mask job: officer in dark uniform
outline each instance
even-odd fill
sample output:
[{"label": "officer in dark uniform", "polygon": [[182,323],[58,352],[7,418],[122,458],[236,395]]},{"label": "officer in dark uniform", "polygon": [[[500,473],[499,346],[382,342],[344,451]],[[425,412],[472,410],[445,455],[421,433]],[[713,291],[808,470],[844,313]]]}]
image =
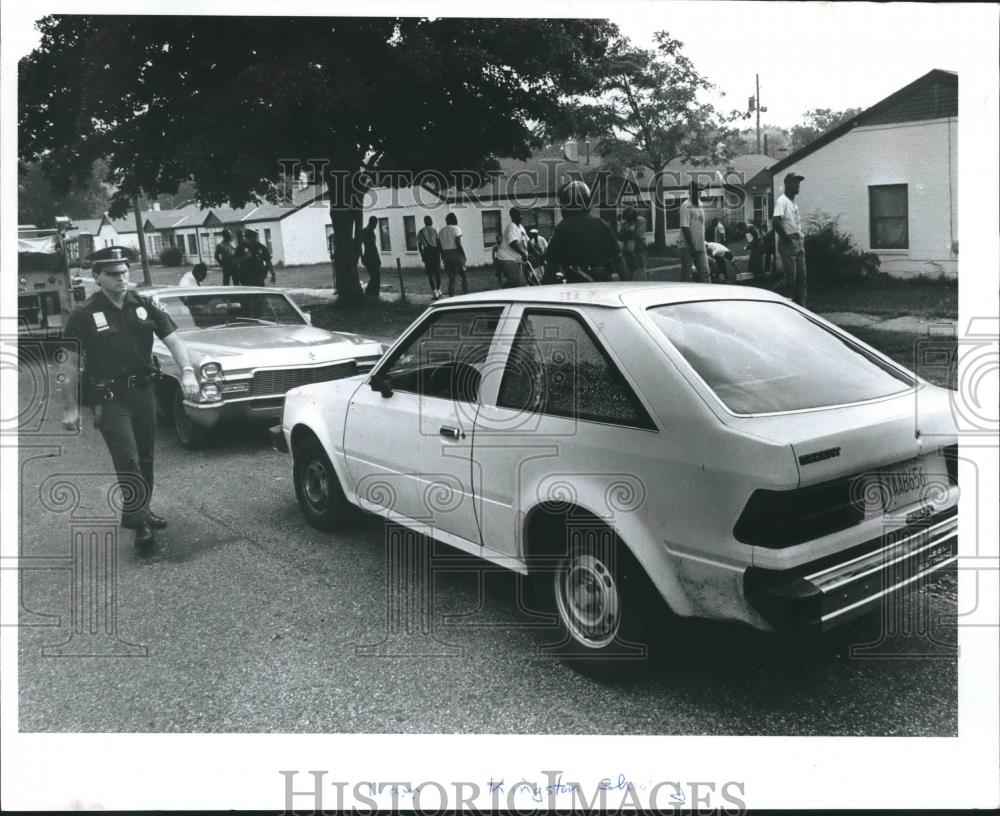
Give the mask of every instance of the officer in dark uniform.
[{"label": "officer in dark uniform", "polygon": [[246,243],[245,248],[245,254],[240,262],[240,281],[243,285],[252,286],[265,286],[265,276],[269,273],[272,286],[276,280],[270,253],[266,246],[260,243],[258,234],[256,230],[248,228],[245,232]]},{"label": "officer in dark uniform", "polygon": [[563,218],[554,231],[545,253],[545,273],[541,284],[559,283],[561,278],[568,282],[592,281],[609,282],[615,272],[623,282],[631,279],[622,254],[621,246],[610,225],[601,219],[590,215],[591,191],[583,181],[576,180],[568,183],[559,192]]},{"label": "officer in dark uniform", "polygon": [[[122,526],[136,531],[135,544],[141,547],[154,544],[153,528],[166,527],[166,522],[148,509],[153,485],[153,460],[155,425],[155,370],[150,359],[154,333],[166,344],[182,372],[182,388],[186,398],[196,399],[199,387],[188,353],[171,318],[150,299],[128,290],[128,262],[119,256],[93,264],[93,275],[100,290],[72,312],[64,329],[63,337],[73,341],[64,370],[64,428],[79,429],[80,417],[77,395],[82,393],[83,403],[93,407],[95,424],[108,447],[123,493]],[[79,389],[80,355],[83,363],[83,382]]]}]

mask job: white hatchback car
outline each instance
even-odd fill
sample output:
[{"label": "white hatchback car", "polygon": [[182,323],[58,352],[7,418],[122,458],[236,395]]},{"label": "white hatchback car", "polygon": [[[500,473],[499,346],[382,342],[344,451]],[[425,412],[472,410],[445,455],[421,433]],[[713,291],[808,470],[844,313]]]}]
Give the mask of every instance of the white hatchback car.
[{"label": "white hatchback car", "polygon": [[485,292],[438,301],[404,332],[370,374],[290,390],[280,426],[273,430],[277,447],[292,453],[295,491],[309,522],[325,529],[342,522],[350,503],[527,576],[564,631],[560,649],[572,661],[604,664],[642,653],[641,644],[669,621],[666,608],[675,615],[739,621],[762,630],[834,627],[955,560],[958,498],[956,433],[948,392],[923,381],[869,346],[782,297],[757,289],[697,284],[604,284],[537,287]]}]

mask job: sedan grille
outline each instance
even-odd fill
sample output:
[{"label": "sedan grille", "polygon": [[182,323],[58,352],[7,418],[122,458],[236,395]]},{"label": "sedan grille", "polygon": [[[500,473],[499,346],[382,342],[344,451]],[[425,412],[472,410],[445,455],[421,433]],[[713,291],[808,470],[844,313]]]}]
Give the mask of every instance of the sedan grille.
[{"label": "sedan grille", "polygon": [[334,380],[353,376],[358,368],[354,359],[343,363],[312,368],[268,370],[255,373],[252,384],[251,395],[255,397],[261,397],[284,394],[289,390],[298,386]]}]

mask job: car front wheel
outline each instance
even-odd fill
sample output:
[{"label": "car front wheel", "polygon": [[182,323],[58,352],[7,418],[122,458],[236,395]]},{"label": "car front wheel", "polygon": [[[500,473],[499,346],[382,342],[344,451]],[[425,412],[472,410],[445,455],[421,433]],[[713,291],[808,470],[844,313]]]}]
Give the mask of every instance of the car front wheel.
[{"label": "car front wheel", "polygon": [[559,559],[549,579],[549,599],[559,624],[559,641],[552,649],[577,669],[593,674],[604,674],[634,670],[645,664],[649,657],[644,619],[649,605],[648,587],[644,572],[627,549],[609,529],[572,533],[565,556]]},{"label": "car front wheel", "polygon": [[349,506],[331,462],[319,441],[313,436],[297,444],[293,452],[293,477],[297,500],[307,521],[317,529],[330,530],[342,526],[349,511]]},{"label": "car front wheel", "polygon": [[194,422],[188,415],[184,406],[184,399],[182,390],[178,387],[174,389],[172,413],[175,435],[182,447],[189,450],[197,450],[205,447],[208,441],[208,430]]}]

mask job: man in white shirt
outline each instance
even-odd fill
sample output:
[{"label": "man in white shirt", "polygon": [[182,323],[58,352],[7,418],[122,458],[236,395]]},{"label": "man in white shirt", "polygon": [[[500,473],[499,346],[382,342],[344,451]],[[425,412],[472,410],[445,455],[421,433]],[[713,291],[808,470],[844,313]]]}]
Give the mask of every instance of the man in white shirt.
[{"label": "man in white shirt", "polygon": [[179,282],[178,286],[183,287],[188,287],[201,286],[207,275],[207,266],[203,263],[198,263],[188,272],[183,275]]},{"label": "man in white shirt", "polygon": [[528,260],[527,248],[528,244],[528,237],[524,228],[521,224],[521,212],[516,208],[512,208],[510,212],[510,222],[503,231],[501,243],[496,254],[496,263],[498,275],[502,289],[517,286],[523,285],[522,270],[522,264]]},{"label": "man in white shirt", "polygon": [[783,279],[778,288],[782,289],[787,288],[790,295],[797,304],[805,307],[807,290],[806,280],[807,276],[801,219],[798,206],[795,202],[803,176],[791,172],[784,177],[784,192],[776,201],[773,216],[774,229],[778,239],[778,251],[782,260]]},{"label": "man in white shirt", "polygon": [[710,283],[709,265],[705,247],[705,216],[699,201],[700,187],[697,181],[691,180],[689,187],[689,199],[680,205],[679,220],[682,238],[681,271],[681,280],[692,280],[692,264],[697,273],[696,280],[705,283]]}]

